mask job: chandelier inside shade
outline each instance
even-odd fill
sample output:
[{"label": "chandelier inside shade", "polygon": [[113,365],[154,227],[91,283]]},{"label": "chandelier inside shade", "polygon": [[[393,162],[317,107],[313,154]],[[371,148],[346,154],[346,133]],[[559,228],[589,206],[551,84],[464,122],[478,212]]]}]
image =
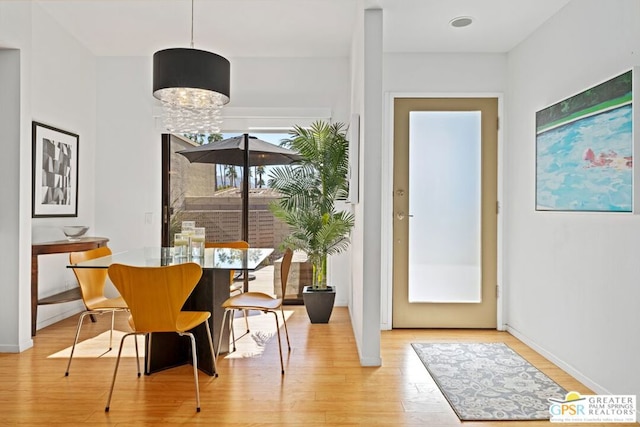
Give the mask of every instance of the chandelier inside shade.
[{"label": "chandelier inside shade", "polygon": [[185,106],[180,106],[170,102],[163,102],[161,116],[162,127],[171,133],[184,133],[203,134],[220,133],[222,121],[221,116],[221,107],[201,107],[197,108]]},{"label": "chandelier inside shade", "polygon": [[220,109],[225,104],[229,102],[229,97],[223,94],[209,90],[186,87],[169,87],[156,90],[154,96],[163,102],[177,107],[198,108],[215,108]]}]

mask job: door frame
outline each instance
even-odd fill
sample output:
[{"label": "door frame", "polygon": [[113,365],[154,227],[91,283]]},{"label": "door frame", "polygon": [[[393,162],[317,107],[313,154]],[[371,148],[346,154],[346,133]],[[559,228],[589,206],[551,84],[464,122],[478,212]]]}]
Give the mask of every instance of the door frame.
[{"label": "door frame", "polygon": [[499,213],[497,217],[497,280],[498,288],[496,317],[497,321],[497,330],[506,330],[506,319],[503,317],[506,291],[503,281],[503,273],[504,265],[503,261],[504,235],[503,231],[504,221],[504,184],[503,180],[504,172],[504,116],[503,112],[504,94],[497,92],[467,92],[463,93],[425,92],[388,92],[384,93],[382,168],[381,192],[382,196],[381,259],[381,330],[392,330],[393,296],[393,195],[394,111],[395,98],[498,98],[498,115],[500,124],[497,137],[498,145],[497,197],[499,206]]}]

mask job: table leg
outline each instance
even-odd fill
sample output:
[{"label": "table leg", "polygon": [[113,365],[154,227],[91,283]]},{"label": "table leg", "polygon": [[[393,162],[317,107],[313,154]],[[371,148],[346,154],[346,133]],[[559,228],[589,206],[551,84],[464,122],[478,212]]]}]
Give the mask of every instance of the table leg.
[{"label": "table leg", "polygon": [[[229,270],[221,270],[205,269],[198,284],[183,306],[182,311],[208,311],[212,313],[209,323],[213,337],[214,349],[217,350],[221,327],[223,336],[220,353],[227,353],[229,349],[229,329],[227,323],[222,329],[222,319],[224,311],[220,306],[229,296],[230,279]],[[181,337],[175,333],[154,333],[151,341],[150,358],[150,368],[147,374],[172,367],[191,362],[189,337]],[[198,368],[209,375],[213,375],[213,357],[211,353],[205,326],[201,325],[192,330],[196,340],[196,348],[198,359]]]},{"label": "table leg", "polygon": [[[230,275],[228,270],[203,270],[203,276],[199,283],[185,304],[183,310],[208,311],[213,314],[208,321],[211,329],[215,351],[218,352],[218,346],[221,329],[222,331],[222,344],[219,353],[223,354],[229,352],[229,333],[228,322],[222,328],[224,311],[221,307],[222,303],[230,296]],[[192,331],[196,339],[197,352],[199,369],[211,375],[214,373],[213,364],[213,360],[210,349],[205,326],[201,325]]]},{"label": "table leg", "polygon": [[36,335],[37,318],[38,298],[38,255],[32,255],[31,266],[31,335],[32,337]]},{"label": "table leg", "polygon": [[149,349],[145,354],[145,374],[149,374],[189,363],[190,359],[190,339],[186,336],[181,336],[174,332],[160,333],[157,332],[152,334],[150,347],[148,344],[149,337],[146,338],[146,344],[144,348]]}]

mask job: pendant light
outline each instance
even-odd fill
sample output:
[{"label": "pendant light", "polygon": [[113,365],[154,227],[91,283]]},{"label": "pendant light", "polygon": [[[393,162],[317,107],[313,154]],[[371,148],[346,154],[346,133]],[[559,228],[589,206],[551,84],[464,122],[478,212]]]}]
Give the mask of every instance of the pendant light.
[{"label": "pendant light", "polygon": [[191,43],[190,48],[173,48],[161,50],[155,53],[153,57],[153,96],[162,102],[162,119],[163,125],[169,132],[178,133],[219,133],[221,124],[220,111],[223,105],[227,104],[230,99],[230,63],[226,58],[211,52],[195,49],[193,41],[194,0],[191,0]]}]

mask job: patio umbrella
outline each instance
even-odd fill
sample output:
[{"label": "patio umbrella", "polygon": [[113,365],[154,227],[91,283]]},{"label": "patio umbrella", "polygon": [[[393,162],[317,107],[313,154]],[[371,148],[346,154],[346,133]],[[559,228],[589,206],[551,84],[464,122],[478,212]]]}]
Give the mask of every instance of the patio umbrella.
[{"label": "patio umbrella", "polygon": [[242,240],[248,241],[249,195],[249,168],[255,166],[284,165],[298,160],[302,157],[294,151],[264,141],[245,133],[234,137],[183,150],[176,152],[186,157],[192,163],[208,163],[239,166],[243,167],[242,216]]}]

